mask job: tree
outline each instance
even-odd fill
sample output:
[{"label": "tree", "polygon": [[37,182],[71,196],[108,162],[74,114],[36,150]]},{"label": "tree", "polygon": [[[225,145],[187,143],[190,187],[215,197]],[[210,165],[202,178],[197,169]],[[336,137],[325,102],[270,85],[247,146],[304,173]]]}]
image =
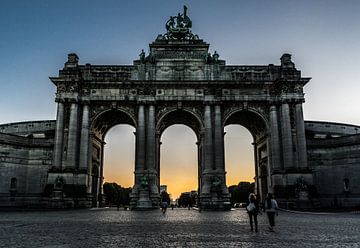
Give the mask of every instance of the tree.
[{"label": "tree", "polygon": [[162,191],[164,192],[161,192],[160,198],[161,196],[161,202],[167,202],[168,205],[170,205],[170,196],[166,191]]},{"label": "tree", "polygon": [[254,193],[255,188],[255,184],[254,183],[246,182],[241,182],[237,185],[233,185],[228,187],[229,191],[231,194],[230,202],[231,202],[232,206],[234,203],[247,202],[249,194],[252,193]]},{"label": "tree", "polygon": [[197,194],[198,193],[190,192],[182,192],[178,200],[178,204],[180,207],[184,207],[193,206],[196,204]]},{"label": "tree", "polygon": [[119,185],[116,183],[106,183],[108,182],[104,183],[103,188],[106,200],[105,203],[107,205],[129,205],[130,203],[130,195],[132,188],[124,188]]}]

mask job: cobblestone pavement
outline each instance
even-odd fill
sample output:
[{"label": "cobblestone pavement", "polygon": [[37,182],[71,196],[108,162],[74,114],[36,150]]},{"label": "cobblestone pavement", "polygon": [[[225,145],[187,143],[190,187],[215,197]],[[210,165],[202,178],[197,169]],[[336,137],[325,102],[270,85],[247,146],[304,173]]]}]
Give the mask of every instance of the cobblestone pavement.
[{"label": "cobblestone pavement", "polygon": [[360,214],[301,214],[285,212],[280,212],[277,218],[276,232],[268,232],[267,227],[267,220],[264,214],[259,217],[259,233],[250,232],[247,215],[243,209],[229,212],[198,212],[194,210],[180,209],[170,210],[164,215],[158,210],[144,212],[109,209],[100,209],[98,210],[86,210],[39,212],[0,212],[0,247],[49,247],[53,248],[76,247],[86,248],[95,247],[224,247],[278,247],[360,247]]}]

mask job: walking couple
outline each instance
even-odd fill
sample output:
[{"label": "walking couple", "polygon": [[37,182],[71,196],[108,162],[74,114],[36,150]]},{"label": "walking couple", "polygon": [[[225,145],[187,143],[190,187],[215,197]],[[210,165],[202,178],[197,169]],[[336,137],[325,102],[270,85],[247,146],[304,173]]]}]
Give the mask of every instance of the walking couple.
[{"label": "walking couple", "polygon": [[[253,224],[255,224],[255,232],[258,232],[258,224],[257,217],[260,212],[259,203],[254,192],[249,195],[248,203],[246,209],[249,216],[251,231],[254,231]],[[278,215],[278,206],[276,201],[273,197],[271,193],[268,193],[264,204],[264,210],[267,214],[269,222],[269,227],[270,231],[274,231],[275,221],[275,214]]]}]

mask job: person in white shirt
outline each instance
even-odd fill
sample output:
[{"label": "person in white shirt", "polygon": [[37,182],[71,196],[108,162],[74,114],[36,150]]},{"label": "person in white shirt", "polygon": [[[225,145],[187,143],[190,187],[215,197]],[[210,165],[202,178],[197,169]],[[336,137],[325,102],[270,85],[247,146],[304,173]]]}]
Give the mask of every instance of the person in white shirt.
[{"label": "person in white shirt", "polygon": [[251,231],[253,231],[253,221],[255,225],[255,232],[258,232],[258,225],[257,216],[259,212],[259,206],[257,198],[256,200],[256,195],[253,193],[252,192],[249,196],[247,205],[246,209],[249,216]]}]

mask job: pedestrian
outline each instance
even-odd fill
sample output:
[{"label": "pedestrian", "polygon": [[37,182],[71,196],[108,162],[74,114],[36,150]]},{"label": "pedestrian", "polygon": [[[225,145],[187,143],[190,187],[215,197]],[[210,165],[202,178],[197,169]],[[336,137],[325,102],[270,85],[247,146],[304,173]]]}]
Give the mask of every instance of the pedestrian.
[{"label": "pedestrian", "polygon": [[166,197],[163,196],[161,202],[161,209],[163,214],[165,214],[168,206],[168,203]]},{"label": "pedestrian", "polygon": [[253,193],[252,192],[249,196],[248,201],[246,208],[247,212],[248,213],[250,222],[251,230],[252,231],[254,230],[253,226],[253,222],[255,225],[255,232],[258,232],[258,224],[257,217],[259,213],[259,204],[257,200],[256,195]]},{"label": "pedestrian", "polygon": [[273,195],[270,193],[268,193],[266,199],[265,198],[264,210],[267,214],[269,222],[269,230],[273,232],[274,231],[275,221],[275,213],[277,217],[278,215],[278,205],[276,200],[274,198],[273,200]]},{"label": "pedestrian", "polygon": [[163,201],[161,204],[161,209],[163,214],[165,214],[167,209],[168,205],[167,201]]}]

